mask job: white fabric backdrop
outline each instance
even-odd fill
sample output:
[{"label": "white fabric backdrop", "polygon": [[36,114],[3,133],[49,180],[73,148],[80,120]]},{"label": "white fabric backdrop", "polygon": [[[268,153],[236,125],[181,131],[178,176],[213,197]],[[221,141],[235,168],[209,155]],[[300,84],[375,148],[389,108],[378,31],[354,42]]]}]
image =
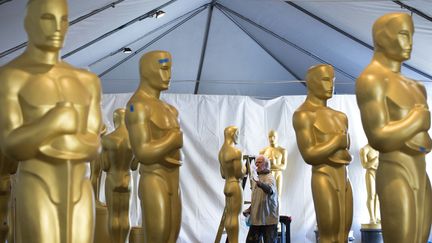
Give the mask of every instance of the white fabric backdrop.
[{"label": "white fabric backdrop", "polygon": [[[221,96],[178,94],[163,94],[161,98],[176,107],[180,114],[180,124],[184,134],[184,163],[180,170],[183,205],[182,212],[182,226],[178,242],[213,242],[224,206],[224,196],[223,192],[224,182],[219,173],[219,163],[216,158],[223,141],[223,130],[226,126],[235,125],[239,127],[240,133],[239,147],[246,154],[257,154],[259,150],[268,145],[267,134],[270,129],[278,130],[280,146],[287,148],[288,154],[288,164],[284,176],[282,202],[280,209],[281,215],[292,215],[291,234],[292,242],[314,242],[315,216],[310,185],[311,167],[303,161],[298,151],[292,126],[292,115],[295,110],[304,100],[306,96],[286,96],[271,100],[260,100],[243,96]],[[354,95],[337,95],[327,102],[330,107],[343,112],[348,116],[351,141],[351,147],[350,151],[353,156],[353,160],[349,167],[349,171],[354,195],[354,213],[352,229],[356,238],[356,242],[360,242],[360,224],[368,221],[368,215],[365,201],[366,197],[366,191],[364,181],[364,173],[359,158],[359,149],[367,143],[362,127]],[[125,106],[131,94],[105,94],[103,98],[103,115],[109,131],[113,131],[112,114],[115,109]],[[134,189],[131,210],[131,225],[139,225],[141,212],[138,201],[137,192],[138,172],[133,175]],[[242,217],[242,225],[240,233],[240,242],[244,242],[248,230]],[[250,190],[247,184],[244,195],[246,201],[250,199]],[[429,176],[432,172],[432,165],[429,161],[427,165]],[[102,202],[105,195],[101,195]]]}]

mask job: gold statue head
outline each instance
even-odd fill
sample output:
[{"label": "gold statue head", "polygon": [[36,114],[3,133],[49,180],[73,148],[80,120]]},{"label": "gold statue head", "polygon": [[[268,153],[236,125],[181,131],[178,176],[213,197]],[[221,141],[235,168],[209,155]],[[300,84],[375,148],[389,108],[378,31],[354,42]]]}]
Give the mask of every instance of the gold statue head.
[{"label": "gold statue head", "polygon": [[166,51],[152,51],[143,55],[140,60],[140,70],[141,84],[152,89],[159,90],[159,91],[168,89],[170,84],[171,74],[172,58],[170,53]]},{"label": "gold statue head", "polygon": [[270,130],[268,136],[269,142],[271,146],[275,146],[277,143],[277,132],[273,130]]},{"label": "gold statue head", "polygon": [[231,143],[237,144],[238,142],[238,128],[235,126],[229,126],[225,128],[224,131],[225,142],[229,143],[233,142]]},{"label": "gold statue head", "polygon": [[413,21],[411,16],[405,13],[391,13],[382,16],[376,20],[373,26],[372,33],[373,31],[373,38],[375,49],[375,51],[384,53],[384,55],[393,60],[402,62],[409,59],[411,54],[413,41],[414,28]]},{"label": "gold statue head", "polygon": [[29,0],[27,7],[27,12],[24,24],[28,36],[29,46],[33,46],[41,50],[51,52],[58,52],[63,47],[65,36],[69,26],[68,19],[68,9],[66,0]]},{"label": "gold statue head", "polygon": [[123,125],[125,121],[125,108],[118,108],[120,109],[116,109],[113,114],[113,120],[115,128],[119,127],[122,123]]},{"label": "gold statue head", "polygon": [[306,75],[306,80],[308,91],[308,95],[312,95],[322,100],[326,100],[332,97],[333,93],[335,75],[334,74],[334,70],[332,66],[327,64],[321,64],[314,66],[310,67]]}]

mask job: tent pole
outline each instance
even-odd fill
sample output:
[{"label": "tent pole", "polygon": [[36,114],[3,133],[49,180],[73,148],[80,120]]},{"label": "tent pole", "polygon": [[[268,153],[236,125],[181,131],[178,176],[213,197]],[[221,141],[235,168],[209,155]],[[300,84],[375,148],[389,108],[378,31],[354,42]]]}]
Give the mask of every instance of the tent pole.
[{"label": "tent pole", "polygon": [[432,17],[419,10],[404,3],[400,1],[392,1],[397,4],[403,8],[404,8],[414,13],[427,20],[432,22]]},{"label": "tent pole", "polygon": [[[292,2],[288,1],[284,1],[286,3],[300,11],[320,22],[336,31],[349,38],[369,49],[374,50],[373,46],[372,46],[365,42],[357,38],[343,30],[330,23],[323,19],[317,16],[296,4]],[[408,64],[404,63],[402,63],[402,67],[403,66],[431,80],[432,80],[432,75],[431,75],[416,68]],[[399,2],[397,1],[392,1],[395,2]],[[409,5],[404,5],[407,6]]]},{"label": "tent pole", "polygon": [[121,60],[115,64],[98,75],[100,77],[104,76],[105,75],[119,66],[130,59],[156,42],[165,36],[185,23],[195,16],[200,13],[206,8],[207,8],[208,4],[206,4],[196,9],[196,11],[186,18],[182,20],[178,23],[161,34],[153,39],[149,42],[131,54]]},{"label": "tent pole", "polygon": [[[265,32],[269,34],[278,39],[286,44],[291,46],[301,52],[322,63],[330,64],[328,62],[316,55],[289,41],[283,37],[268,29],[258,24],[246,17],[220,4],[217,4],[219,8],[221,8],[233,14],[251,24]],[[335,70],[343,74],[354,81],[357,79],[353,76],[347,73],[341,69],[335,66],[333,66]]]},{"label": "tent pole", "polygon": [[13,1],[11,0],[0,0],[0,5],[1,5],[8,2]]},{"label": "tent pole", "polygon": [[98,63],[107,58],[123,51],[123,48],[126,47],[130,46],[148,36],[174,23],[180,19],[191,14],[197,10],[202,7],[203,6],[196,8],[172,20],[146,33],[133,41],[129,43],[123,47],[104,56],[89,64],[86,66],[90,67]]},{"label": "tent pole", "polygon": [[[294,73],[290,68],[283,63],[275,56],[261,43],[249,32],[234,19],[228,14],[219,7],[221,5],[219,4],[217,5],[218,9],[229,19],[238,27],[245,33],[257,44],[265,51],[276,61],[293,76],[298,80],[302,80],[299,76]],[[305,85],[302,81],[301,83],[304,85]]]},{"label": "tent pole", "polygon": [[168,6],[178,0],[171,0],[150,11],[140,16],[135,18],[128,22],[110,31],[83,45],[69,52],[62,56],[62,58],[66,58],[90,46],[102,40],[119,31],[137,22],[147,18],[160,9]]},{"label": "tent pole", "polygon": [[[71,26],[84,20],[105,10],[111,8],[113,8],[118,4],[124,1],[125,0],[118,0],[114,2],[113,2],[102,7],[98,9],[94,10],[89,13],[79,17],[69,22],[69,26]],[[25,47],[26,47],[28,42],[24,42],[16,46],[1,53],[0,54],[0,58],[1,58],[8,55]],[[0,5],[9,1],[13,1],[11,0],[2,0],[4,1],[0,1]]]},{"label": "tent pole", "polygon": [[201,81],[201,77],[203,65],[207,48],[208,39],[209,35],[209,31],[212,17],[213,13],[214,5],[212,2],[209,7],[208,14],[208,16],[205,30],[203,43],[202,46],[200,60],[197,75],[195,87],[194,92],[194,94],[198,94],[200,81]]}]

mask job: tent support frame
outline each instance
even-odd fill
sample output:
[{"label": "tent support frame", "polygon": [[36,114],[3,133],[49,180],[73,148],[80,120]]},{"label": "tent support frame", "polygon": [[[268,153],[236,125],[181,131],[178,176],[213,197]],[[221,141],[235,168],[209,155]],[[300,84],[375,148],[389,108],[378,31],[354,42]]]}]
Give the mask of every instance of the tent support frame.
[{"label": "tent support frame", "polygon": [[182,15],[177,17],[174,19],[148,32],[131,42],[121,48],[116,50],[116,51],[111,52],[108,54],[104,56],[89,64],[88,67],[90,67],[106,59],[107,58],[117,54],[123,51],[125,47],[126,47],[130,46],[146,37],[151,35],[164,28],[176,22],[180,19],[189,15],[196,11],[199,8],[196,8]]},{"label": "tent support frame", "polygon": [[[313,53],[310,52],[291,42],[285,38],[266,28],[256,23],[250,19],[238,13],[233,10],[226,7],[220,4],[217,4],[218,6],[242,19],[260,29],[278,39],[288,45],[307,55],[316,60],[322,63],[330,64],[326,61]],[[335,66],[333,66],[335,70],[343,74],[355,82],[356,78],[355,77],[351,75],[339,68]]]},{"label": "tent support frame", "polygon": [[8,2],[13,1],[11,0],[0,0],[0,5],[1,5]]},{"label": "tent support frame", "polygon": [[[219,4],[218,3],[217,8],[229,19],[239,28],[246,34],[257,44],[265,51],[288,72],[298,80],[301,80],[301,78],[297,75],[287,66],[283,63],[274,55],[260,42],[249,32],[242,26],[233,18],[228,14],[221,8],[218,6],[222,6]],[[302,81],[301,83],[304,85],[305,85]]]},{"label": "tent support frame", "polygon": [[206,4],[202,6],[197,8],[196,11],[175,25],[156,37],[134,52],[121,60],[115,64],[98,75],[100,77],[104,76],[105,75],[119,66],[130,59],[150,46],[165,36],[185,23],[200,13],[204,10],[210,5]]},{"label": "tent support frame", "polygon": [[427,20],[432,22],[432,17],[417,9],[400,1],[392,1],[397,4],[403,8],[404,8],[414,13]]},{"label": "tent support frame", "polygon": [[205,56],[207,48],[208,39],[210,31],[210,27],[213,14],[214,5],[213,2],[209,5],[208,15],[205,32],[204,35],[203,45],[202,46],[200,60],[197,75],[194,91],[194,94],[198,94],[200,82],[201,80],[202,71],[205,58]]},{"label": "tent support frame", "polygon": [[[341,29],[314,14],[294,3],[290,1],[285,1],[285,4],[286,3],[316,20],[329,27],[347,37],[356,42],[373,51],[374,47]],[[402,66],[423,76],[429,79],[430,80],[432,80],[432,75],[431,75],[416,68],[408,64],[402,62]],[[394,1],[392,2],[396,2],[398,1]],[[407,6],[409,5],[404,5]]]},{"label": "tent support frame", "polygon": [[153,14],[158,10],[162,8],[166,7],[173,3],[177,1],[178,0],[171,0],[142,15],[137,17],[122,25],[106,33],[79,47],[69,52],[62,56],[62,58],[66,58],[90,46],[104,39],[121,30],[137,22],[147,18],[151,16]]},{"label": "tent support frame", "polygon": [[[94,10],[89,13],[79,17],[69,22],[69,26],[71,26],[84,20],[105,10],[110,8],[114,8],[117,5],[126,0],[118,0],[116,1],[108,4],[98,9]],[[16,46],[1,53],[0,54],[0,58],[1,58],[21,49],[27,46],[28,42],[24,42]],[[0,5],[7,2],[13,0],[2,0],[4,1],[0,1]]]}]

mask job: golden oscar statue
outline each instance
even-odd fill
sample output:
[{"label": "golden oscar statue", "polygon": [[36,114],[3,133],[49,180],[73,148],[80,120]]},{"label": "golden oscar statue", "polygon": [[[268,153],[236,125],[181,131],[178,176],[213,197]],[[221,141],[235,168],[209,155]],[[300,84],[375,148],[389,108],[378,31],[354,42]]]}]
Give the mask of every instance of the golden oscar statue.
[{"label": "golden oscar statue", "polygon": [[393,243],[420,242],[427,242],[431,226],[432,216],[432,199],[430,182],[426,172],[425,156],[432,149],[432,142],[428,132],[430,125],[430,114],[427,103],[426,91],[423,85],[400,74],[402,62],[410,59],[414,29],[413,22],[410,15],[403,13],[391,13],[380,17],[373,25],[373,39],[375,48],[374,55],[370,63],[357,79],[356,86],[356,95],[364,130],[370,145],[379,151],[379,165],[377,171],[376,187],[380,202],[381,220],[384,241]]},{"label": "golden oscar statue", "polygon": [[368,144],[360,149],[360,157],[361,163],[364,169],[366,169],[365,179],[367,192],[367,206],[369,214],[370,220],[368,224],[362,224],[362,228],[380,228],[380,220],[378,216],[378,212],[379,202],[375,187],[376,183],[376,171],[378,167],[379,161],[378,159],[379,153]]},{"label": "golden oscar statue", "polygon": [[125,122],[125,108],[120,108],[114,111],[113,118],[115,129],[113,132],[103,137],[102,141],[104,158],[103,163],[103,169],[106,173],[105,188],[105,196],[108,209],[109,223],[109,229],[112,243],[125,243],[128,237],[130,229],[129,209],[131,189],[131,169],[135,171],[138,165],[136,161],[132,159],[133,155]]},{"label": "golden oscar statue", "polygon": [[348,151],[349,147],[348,122],[347,118],[345,114],[327,107],[327,100],[332,97],[334,81],[334,71],[332,66],[324,64],[310,67],[307,73],[306,79],[308,92],[306,100],[295,112],[293,116],[293,124],[295,131],[297,140],[297,144],[304,161],[312,166],[312,191],[318,228],[319,234],[319,243],[347,242],[348,234],[352,223],[353,209],[353,202],[351,185],[347,173],[347,166],[351,160],[351,156]]},{"label": "golden oscar statue", "polygon": [[278,196],[279,204],[280,205],[282,190],[283,181],[283,177],[282,172],[286,169],[287,159],[287,150],[277,145],[278,136],[276,131],[272,130],[268,133],[269,146],[261,150],[260,153],[266,157],[270,160],[270,165],[271,171],[276,180],[276,184],[278,192]]},{"label": "golden oscar statue", "polygon": [[17,167],[17,163],[9,159],[5,156],[0,153],[0,242],[2,243],[6,241],[10,229],[8,221],[8,216],[10,213],[10,209],[9,204],[10,206],[11,190],[11,175],[16,173]]},{"label": "golden oscar statue", "polygon": [[[96,202],[100,202],[99,200],[100,188],[102,172],[102,154],[100,153],[94,160],[90,162],[90,172],[91,170],[90,178],[94,193],[96,201]],[[101,139],[107,132],[107,128],[103,123],[102,128],[100,135]]]},{"label": "golden oscar statue", "polygon": [[95,158],[100,144],[101,111],[100,104],[101,95],[100,82],[97,76],[84,70],[78,69],[60,60],[60,53],[68,26],[68,9],[66,0],[29,0],[24,24],[28,35],[28,45],[25,52],[0,69],[0,109],[3,114],[0,118],[0,144],[5,155],[15,161],[19,161],[16,179],[16,242],[81,243],[92,242],[94,230],[94,198],[91,184],[87,175],[88,162]]},{"label": "golden oscar statue", "polygon": [[145,243],[172,243],[176,242],[180,229],[181,217],[181,202],[179,182],[179,169],[181,165],[181,155],[180,150],[183,145],[183,134],[179,126],[177,109],[159,99],[161,91],[168,89],[170,81],[172,60],[170,53],[163,51],[153,51],[143,55],[140,61],[140,76],[141,80],[138,88],[127,104],[126,123],[133,152],[135,157],[140,163],[140,177],[138,194],[141,201],[142,215],[143,213],[142,223],[145,230]]},{"label": "golden oscar statue", "polygon": [[238,129],[234,126],[229,126],[224,129],[224,142],[219,152],[218,159],[220,163],[220,171],[221,175],[225,180],[224,195],[225,193],[225,208],[224,213],[225,215],[223,224],[226,230],[229,243],[239,243],[239,216],[241,212],[243,203],[243,191],[241,183],[245,173],[245,168],[242,163],[242,152],[234,146],[238,141]]}]

